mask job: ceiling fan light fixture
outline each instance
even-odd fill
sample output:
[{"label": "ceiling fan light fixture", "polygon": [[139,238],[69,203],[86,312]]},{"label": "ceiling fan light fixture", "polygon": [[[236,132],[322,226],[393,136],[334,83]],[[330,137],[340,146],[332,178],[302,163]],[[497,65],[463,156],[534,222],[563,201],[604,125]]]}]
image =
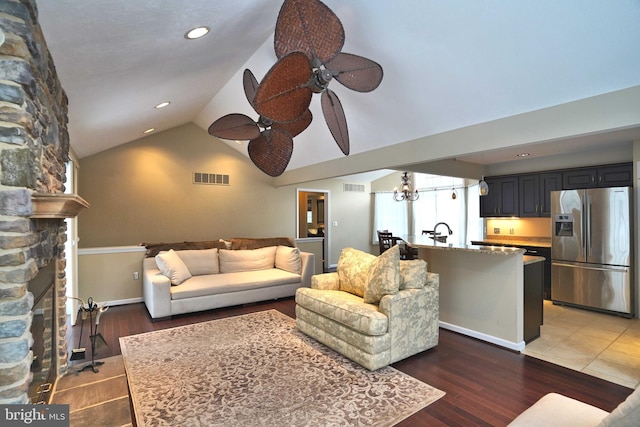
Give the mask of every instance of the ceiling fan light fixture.
[{"label": "ceiling fan light fixture", "polygon": [[185,33],[184,37],[189,40],[193,40],[198,39],[204,36],[209,33],[210,29],[209,27],[205,26],[201,26],[192,29]]}]

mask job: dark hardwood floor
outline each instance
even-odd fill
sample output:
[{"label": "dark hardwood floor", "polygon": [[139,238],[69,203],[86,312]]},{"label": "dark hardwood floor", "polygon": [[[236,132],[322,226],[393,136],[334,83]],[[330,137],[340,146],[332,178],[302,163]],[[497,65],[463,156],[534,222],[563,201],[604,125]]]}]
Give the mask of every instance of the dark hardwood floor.
[{"label": "dark hardwood floor", "polygon": [[[631,393],[631,389],[517,353],[455,333],[441,329],[439,346],[394,364],[395,368],[446,392],[446,396],[401,422],[398,426],[467,426],[471,425],[504,426],[546,393],[557,392],[596,406],[610,412]],[[269,309],[275,309],[295,318],[295,303],[292,298],[215,310],[187,315],[176,316],[169,320],[152,322],[143,303],[112,307],[100,318],[99,331],[110,346],[98,349],[96,357],[102,358],[120,354],[119,337]],[[67,328],[67,337],[72,346],[78,345],[79,325]],[[86,323],[82,345],[89,347]],[[77,365],[88,363],[91,349],[87,348],[87,359],[73,363]]]}]

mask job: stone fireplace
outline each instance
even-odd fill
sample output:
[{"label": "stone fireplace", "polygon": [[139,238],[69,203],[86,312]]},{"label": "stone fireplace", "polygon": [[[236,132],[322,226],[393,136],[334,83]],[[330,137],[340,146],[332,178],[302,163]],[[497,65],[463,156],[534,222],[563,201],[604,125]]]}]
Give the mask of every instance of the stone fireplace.
[{"label": "stone fireplace", "polygon": [[[0,350],[0,404],[32,403],[28,392],[33,377],[41,375],[39,371],[43,364],[52,366],[54,379],[67,371],[65,246],[66,236],[65,217],[75,216],[87,204],[78,196],[64,194],[65,168],[69,153],[69,139],[67,129],[67,98],[62,88],[37,19],[37,7],[34,0],[3,0],[0,4],[0,26],[6,38],[0,49]],[[38,292],[41,272],[52,277],[44,292]],[[33,327],[49,337],[38,337],[38,344],[34,345]],[[42,355],[48,351],[39,347],[49,345],[49,362]],[[34,297],[40,302],[35,308],[36,317],[34,326]]]}]

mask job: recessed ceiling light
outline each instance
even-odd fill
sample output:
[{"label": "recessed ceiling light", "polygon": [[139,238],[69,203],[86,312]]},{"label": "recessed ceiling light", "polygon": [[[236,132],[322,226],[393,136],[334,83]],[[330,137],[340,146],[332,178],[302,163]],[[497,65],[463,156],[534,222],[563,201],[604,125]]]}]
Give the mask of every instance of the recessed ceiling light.
[{"label": "recessed ceiling light", "polygon": [[526,157],[530,156],[530,153],[521,153],[516,155],[518,156],[516,157]]},{"label": "recessed ceiling light", "polygon": [[154,131],[156,129],[154,128],[150,128],[148,129],[143,132],[144,134],[148,134]]},{"label": "recessed ceiling light", "polygon": [[162,102],[156,105],[154,108],[158,109],[163,108],[171,104],[170,103],[169,101],[168,101],[164,101],[166,102]]},{"label": "recessed ceiling light", "polygon": [[202,37],[206,35],[210,31],[209,27],[203,26],[202,27],[198,27],[191,29],[183,36],[187,39],[197,39]]}]

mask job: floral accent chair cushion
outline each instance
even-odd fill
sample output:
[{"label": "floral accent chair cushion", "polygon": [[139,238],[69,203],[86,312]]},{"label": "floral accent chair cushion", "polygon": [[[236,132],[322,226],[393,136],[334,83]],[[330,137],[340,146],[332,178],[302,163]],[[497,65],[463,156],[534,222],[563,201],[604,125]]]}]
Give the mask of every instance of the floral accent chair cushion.
[{"label": "floral accent chair cushion", "polygon": [[370,266],[377,257],[373,255],[353,248],[344,248],[341,253],[338,263],[337,270],[339,278],[340,290],[356,295],[360,297],[364,297],[365,287]]},{"label": "floral accent chair cushion", "polygon": [[364,302],[370,304],[378,304],[383,296],[396,294],[399,290],[400,282],[400,256],[399,247],[395,245],[376,258],[371,264],[368,273],[364,291]]},{"label": "floral accent chair cushion", "polygon": [[400,280],[399,289],[419,289],[423,288],[427,280],[427,262],[420,259],[414,260],[399,260],[400,270]]}]

